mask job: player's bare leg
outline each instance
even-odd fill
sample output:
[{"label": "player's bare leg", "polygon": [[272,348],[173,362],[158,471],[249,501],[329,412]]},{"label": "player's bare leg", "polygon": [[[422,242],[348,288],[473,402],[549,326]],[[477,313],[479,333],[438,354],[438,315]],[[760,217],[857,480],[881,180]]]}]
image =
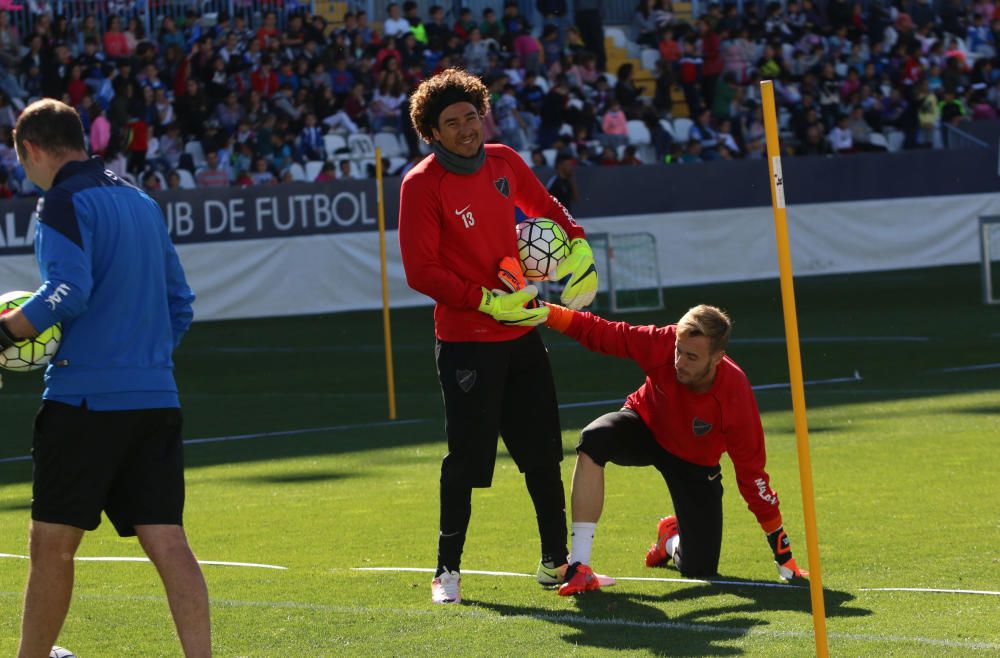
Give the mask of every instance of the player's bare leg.
[{"label": "player's bare leg", "polygon": [[74,567],[73,558],[84,533],[82,529],[66,525],[32,521],[29,530],[29,545],[30,563],[28,581],[25,594],[21,641],[18,654],[19,658],[36,658],[47,657],[56,640],[69,608],[74,580]]},{"label": "player's bare leg", "polygon": [[599,521],[603,509],[604,493],[604,468],[596,463],[589,455],[581,451],[577,455],[572,484],[571,500],[572,504],[572,521],[576,523],[580,522],[595,523]]},{"label": "player's bare leg", "polygon": [[186,658],[206,658],[211,656],[211,636],[209,606],[207,587],[198,563],[188,544],[183,528],[176,525],[138,525],[135,531],[144,550],[156,567],[166,590],[169,605]]}]

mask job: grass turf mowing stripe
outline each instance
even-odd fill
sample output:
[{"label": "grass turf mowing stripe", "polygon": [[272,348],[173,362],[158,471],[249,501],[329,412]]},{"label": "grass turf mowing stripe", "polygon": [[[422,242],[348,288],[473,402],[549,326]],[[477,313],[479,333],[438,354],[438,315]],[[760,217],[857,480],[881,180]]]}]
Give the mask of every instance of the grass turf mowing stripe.
[{"label": "grass turf mowing stripe", "polygon": [[[752,581],[710,580],[687,578],[641,577],[614,576],[616,581],[661,582],[695,584],[725,585],[741,587],[750,587],[804,590],[809,586],[784,583],[776,583]],[[895,591],[921,593],[945,593],[1000,596],[1000,592],[983,590],[942,589],[938,588],[859,588],[859,591]],[[351,567],[350,571],[373,572],[416,572],[433,573],[436,569],[430,568],[408,567]],[[534,578],[533,574],[480,570],[463,570],[462,574],[495,576],[502,577],[523,577]]]},{"label": "grass turf mowing stripe", "polygon": [[[288,570],[287,567],[272,565],[254,563],[202,560],[197,560],[200,565],[225,566],[255,568],[260,568],[278,570]],[[83,562],[127,562],[150,563],[149,559],[145,557],[75,557],[73,560]],[[0,558],[29,559],[29,556],[13,554],[0,553]]]},{"label": "grass turf mowing stripe", "polygon": [[[184,440],[184,445],[191,445],[235,441],[259,438],[267,438],[336,431],[376,427],[392,426],[416,424],[426,422],[426,419],[407,419],[409,420],[382,421],[313,428],[245,434]],[[0,458],[0,463],[18,462],[31,460],[31,456],[21,456],[17,457]]]},{"label": "grass turf mowing stripe", "polygon": [[[383,614],[401,617],[436,617],[446,614],[468,619],[516,621],[539,621],[565,624],[569,626],[598,626],[689,631],[703,633],[724,633],[742,637],[769,638],[812,638],[814,633],[806,631],[786,631],[747,627],[663,621],[634,620],[610,617],[605,618],[567,613],[510,615],[489,613],[462,604],[421,608],[392,608],[361,606],[341,606],[292,601],[252,601],[210,598],[210,606],[241,608],[285,608],[364,616]],[[879,635],[831,632],[827,635],[831,640],[894,643],[905,643],[961,649],[984,650],[1000,650],[1000,643],[952,640],[912,636]],[[160,596],[76,594],[74,600],[109,601],[135,601],[164,602],[166,597]],[[22,597],[22,592],[0,591],[1,597]]]}]

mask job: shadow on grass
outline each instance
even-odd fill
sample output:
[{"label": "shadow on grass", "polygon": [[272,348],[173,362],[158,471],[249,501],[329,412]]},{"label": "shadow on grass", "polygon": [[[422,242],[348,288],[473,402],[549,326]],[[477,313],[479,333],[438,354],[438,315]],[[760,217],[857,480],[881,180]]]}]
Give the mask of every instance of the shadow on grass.
[{"label": "shadow on grass", "polygon": [[260,475],[232,478],[236,481],[263,484],[295,484],[321,482],[338,480],[358,476],[360,473],[340,473],[329,471],[322,472],[287,473],[268,475]]},{"label": "shadow on grass", "polygon": [[[508,617],[529,617],[565,626],[573,631],[562,636],[567,644],[619,651],[643,651],[666,656],[729,656],[742,654],[744,650],[724,644],[754,633],[766,634],[767,621],[760,617],[767,612],[798,612],[811,615],[809,589],[767,588],[753,586],[756,581],[746,580],[747,586],[700,584],[659,595],[621,592],[606,589],[577,596],[574,600],[580,613],[558,613],[548,609],[484,602],[466,601]],[[827,617],[854,617],[871,615],[872,610],[847,606],[856,598],[847,592],[825,589],[824,600]],[[701,600],[706,604],[677,615],[670,614],[672,603]],[[804,624],[800,636],[811,641],[811,624]],[[786,636],[794,632],[775,630],[774,635]],[[726,603],[715,605],[717,597],[726,597]],[[733,604],[732,597],[746,599]],[[726,578],[730,582],[741,580]]]}]

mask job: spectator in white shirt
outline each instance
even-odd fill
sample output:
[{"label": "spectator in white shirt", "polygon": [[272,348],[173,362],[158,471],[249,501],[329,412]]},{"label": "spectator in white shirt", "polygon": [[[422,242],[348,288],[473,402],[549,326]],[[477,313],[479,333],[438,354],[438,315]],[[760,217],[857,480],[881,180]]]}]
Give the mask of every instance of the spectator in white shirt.
[{"label": "spectator in white shirt", "polygon": [[383,28],[385,37],[396,36],[402,36],[409,32],[411,27],[409,22],[401,16],[401,9],[397,3],[390,3],[387,7],[388,16],[384,23]]}]

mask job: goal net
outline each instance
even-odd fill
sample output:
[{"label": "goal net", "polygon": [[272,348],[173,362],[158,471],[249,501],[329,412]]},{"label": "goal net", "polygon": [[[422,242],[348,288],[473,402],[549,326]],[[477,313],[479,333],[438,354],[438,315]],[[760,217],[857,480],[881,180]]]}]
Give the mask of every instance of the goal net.
[{"label": "goal net", "polygon": [[979,219],[980,229],[981,262],[983,297],[983,304],[1000,304],[1000,216],[984,216]]},{"label": "goal net", "polygon": [[664,308],[663,294],[656,239],[651,233],[638,232],[634,233],[597,233],[588,235],[588,241],[592,248],[599,276],[599,293],[594,305],[596,309],[607,309],[613,312],[655,310]]}]

